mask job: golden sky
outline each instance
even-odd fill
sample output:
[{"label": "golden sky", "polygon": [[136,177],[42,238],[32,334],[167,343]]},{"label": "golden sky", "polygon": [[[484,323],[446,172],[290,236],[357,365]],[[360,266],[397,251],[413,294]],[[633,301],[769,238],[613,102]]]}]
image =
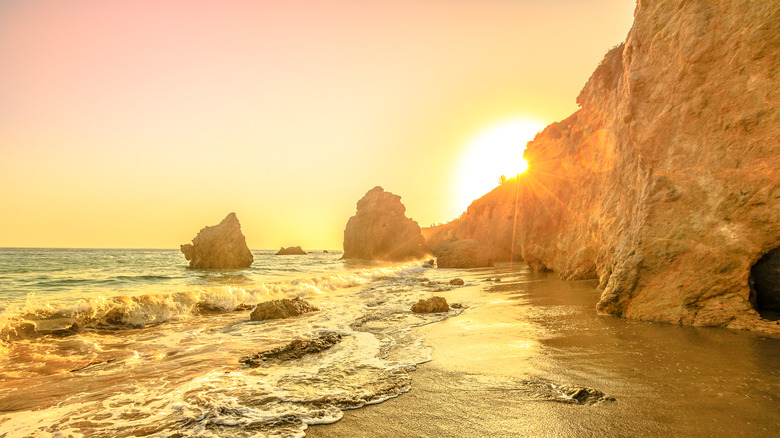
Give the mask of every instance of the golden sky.
[{"label": "golden sky", "polygon": [[[281,1],[111,0],[9,0],[0,4],[0,247],[116,247],[175,248],[190,241],[201,227],[215,224],[234,210],[252,249],[268,249],[301,244],[306,249],[341,248],[346,220],[355,213],[355,203],[376,184],[402,197],[408,215],[424,226],[453,219],[465,209],[461,187],[489,178],[489,188],[505,170],[484,169],[485,177],[468,167],[479,137],[498,125],[519,121],[539,127],[564,118],[576,111],[575,97],[608,49],[624,40],[633,19],[634,2],[627,0],[289,0]],[[501,153],[486,150],[496,163],[508,161]]]}]

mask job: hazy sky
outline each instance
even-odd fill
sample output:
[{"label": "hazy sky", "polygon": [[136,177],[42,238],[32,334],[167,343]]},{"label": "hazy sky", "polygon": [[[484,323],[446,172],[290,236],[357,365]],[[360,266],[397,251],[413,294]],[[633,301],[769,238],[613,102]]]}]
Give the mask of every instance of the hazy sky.
[{"label": "hazy sky", "polygon": [[424,226],[453,219],[465,209],[462,187],[489,178],[486,188],[494,185],[508,156],[486,149],[482,155],[498,165],[483,178],[465,162],[480,135],[510,120],[540,126],[565,118],[577,109],[575,97],[608,49],[624,40],[633,19],[633,0],[354,0],[216,1],[4,0],[0,2],[0,246],[173,248],[190,241],[201,227],[218,223],[228,212],[236,212],[250,248],[265,249],[301,244],[305,249],[341,248],[343,229],[359,198],[377,184],[402,197],[408,215]]}]

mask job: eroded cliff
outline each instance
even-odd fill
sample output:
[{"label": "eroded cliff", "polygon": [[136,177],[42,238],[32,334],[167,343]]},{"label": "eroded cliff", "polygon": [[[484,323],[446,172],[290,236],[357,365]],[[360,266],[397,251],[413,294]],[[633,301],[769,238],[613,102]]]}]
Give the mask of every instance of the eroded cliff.
[{"label": "eroded cliff", "polygon": [[[549,126],[527,145],[525,154],[530,170],[475,201],[460,220],[423,231],[430,246],[451,237],[478,239],[493,246],[505,260],[511,255],[515,200],[518,206],[513,250],[535,269],[551,269],[568,279],[598,278],[603,291],[598,310],[631,318],[698,325],[752,329],[771,334],[780,334],[780,325],[770,316],[761,318],[750,267],[780,245],[780,31],[780,3],[731,0],[706,2],[640,0],[637,5],[634,24],[625,42],[609,51],[578,97],[579,110],[567,119]],[[778,290],[772,284],[762,290]]]}]

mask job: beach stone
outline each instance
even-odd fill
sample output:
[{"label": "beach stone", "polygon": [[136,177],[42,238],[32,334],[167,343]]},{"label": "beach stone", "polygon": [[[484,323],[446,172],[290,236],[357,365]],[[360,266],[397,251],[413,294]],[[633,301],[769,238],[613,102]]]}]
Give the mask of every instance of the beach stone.
[{"label": "beach stone", "polygon": [[464,280],[463,280],[460,278],[457,278],[450,280],[449,284],[452,285],[464,285]]},{"label": "beach stone", "polygon": [[250,320],[254,321],[258,321],[287,318],[297,316],[306,313],[320,310],[298,297],[294,299],[286,299],[266,301],[258,304],[250,315]]},{"label": "beach stone", "polygon": [[274,255],[305,255],[307,254],[300,246],[296,246],[294,247],[287,247],[289,248],[281,247],[281,249]]},{"label": "beach stone", "polygon": [[315,337],[308,339],[296,339],[285,345],[275,348],[257,353],[251,356],[244,356],[238,361],[252,367],[257,367],[263,362],[270,359],[274,359],[282,361],[287,361],[297,359],[309,354],[320,352],[328,349],[341,341],[342,335],[335,332],[323,332]]},{"label": "beach stone", "polygon": [[411,307],[412,312],[419,313],[434,313],[447,312],[449,311],[449,307],[445,298],[436,296],[435,296],[425,300],[421,299],[415,304]]},{"label": "beach stone", "polygon": [[417,222],[405,216],[405,208],[399,197],[377,186],[366,193],[364,197],[358,201],[356,214],[348,220],[344,233],[344,259],[356,259],[390,261],[404,261],[421,259],[430,253],[426,245]]},{"label": "beach stone", "polygon": [[218,225],[203,227],[190,244],[185,244],[180,247],[189,263],[190,268],[203,269],[239,269],[249,267],[253,261],[253,256],[246,243],[245,237],[242,233],[239,221],[234,213],[229,213]]},{"label": "beach stone", "polygon": [[431,248],[433,253],[437,258],[437,264],[439,268],[466,268],[489,267],[493,266],[494,251],[491,247],[475,239],[462,239],[453,238],[440,243]]}]

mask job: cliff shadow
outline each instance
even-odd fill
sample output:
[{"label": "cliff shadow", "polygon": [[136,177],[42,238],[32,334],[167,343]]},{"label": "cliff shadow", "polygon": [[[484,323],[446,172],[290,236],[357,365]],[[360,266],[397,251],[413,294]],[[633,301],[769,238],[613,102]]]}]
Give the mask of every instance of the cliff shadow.
[{"label": "cliff shadow", "polygon": [[768,252],[755,263],[751,268],[750,276],[748,281],[750,286],[750,298],[751,302],[762,318],[774,321],[780,320],[780,247],[776,247]]}]

